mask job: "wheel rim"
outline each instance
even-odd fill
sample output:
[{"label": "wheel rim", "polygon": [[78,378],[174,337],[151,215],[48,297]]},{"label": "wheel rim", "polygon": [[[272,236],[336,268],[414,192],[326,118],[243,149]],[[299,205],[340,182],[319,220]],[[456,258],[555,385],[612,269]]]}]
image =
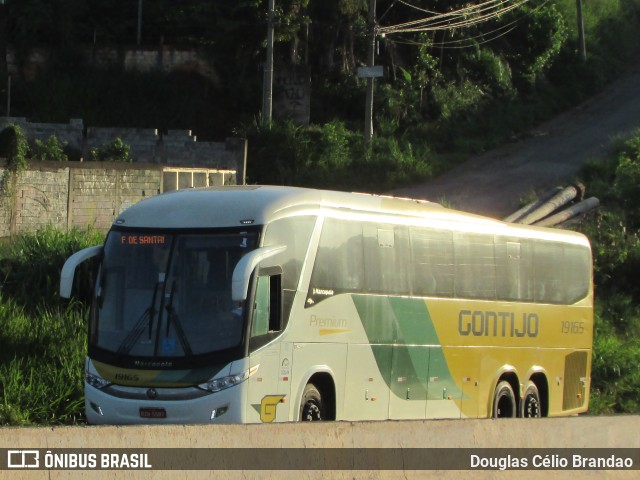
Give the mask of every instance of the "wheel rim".
[{"label": "wheel rim", "polygon": [[534,395],[528,395],[525,400],[525,405],[524,416],[527,418],[540,418],[540,404],[538,398]]},{"label": "wheel rim", "polygon": [[321,411],[319,407],[316,403],[312,401],[308,401],[305,405],[303,411],[302,419],[305,421],[318,421],[322,419]]}]

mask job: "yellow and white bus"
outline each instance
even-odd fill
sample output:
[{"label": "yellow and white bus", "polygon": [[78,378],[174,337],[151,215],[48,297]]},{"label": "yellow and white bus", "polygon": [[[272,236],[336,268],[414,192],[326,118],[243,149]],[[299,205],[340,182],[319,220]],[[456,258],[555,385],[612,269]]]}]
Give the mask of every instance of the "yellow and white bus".
[{"label": "yellow and white bus", "polygon": [[61,296],[70,297],[76,265],[97,254],[100,263],[90,317],[85,392],[87,421],[92,424],[258,422],[313,420],[355,420],[555,416],[581,413],[588,409],[593,321],[593,289],[590,245],[584,236],[573,232],[516,225],[459,212],[429,202],[378,196],[282,187],[250,186],[185,190],[160,195],[131,206],[116,219],[103,245],[80,251],[68,259],[61,274]]}]

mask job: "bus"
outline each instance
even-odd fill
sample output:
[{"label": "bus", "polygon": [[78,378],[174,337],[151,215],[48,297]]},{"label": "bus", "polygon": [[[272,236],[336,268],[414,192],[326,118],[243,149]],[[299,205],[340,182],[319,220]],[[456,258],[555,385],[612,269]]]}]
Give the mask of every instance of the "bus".
[{"label": "bus", "polygon": [[587,237],[575,232],[513,224],[456,211],[427,201],[361,194],[275,186],[237,186],[183,190],[158,195],[131,206],[116,218],[103,245],[87,248],[68,257],[61,274],[60,295],[71,297],[75,267],[94,256],[98,265],[90,312],[85,377],[86,418],[89,424],[244,423],[291,421],[573,416],[588,409],[593,335],[593,288],[591,251]]}]

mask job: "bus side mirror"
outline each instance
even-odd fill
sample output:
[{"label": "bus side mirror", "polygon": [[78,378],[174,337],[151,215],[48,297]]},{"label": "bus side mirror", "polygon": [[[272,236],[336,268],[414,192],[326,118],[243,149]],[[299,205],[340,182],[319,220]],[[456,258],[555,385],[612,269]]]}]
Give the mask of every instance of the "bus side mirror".
[{"label": "bus side mirror", "polygon": [[243,301],[247,298],[249,282],[252,273],[259,263],[264,260],[280,253],[286,250],[287,246],[270,246],[259,248],[248,253],[241,258],[234,270],[232,277],[232,301]]},{"label": "bus side mirror", "polygon": [[71,296],[75,272],[78,265],[91,258],[101,254],[103,246],[92,246],[94,247],[89,247],[75,253],[67,259],[62,269],[60,279],[60,296],[63,298],[70,298]]}]

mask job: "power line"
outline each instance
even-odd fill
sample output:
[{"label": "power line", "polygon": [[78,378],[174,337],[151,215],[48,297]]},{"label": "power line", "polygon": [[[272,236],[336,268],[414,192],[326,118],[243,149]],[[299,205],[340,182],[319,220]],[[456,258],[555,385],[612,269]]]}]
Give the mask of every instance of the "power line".
[{"label": "power line", "polygon": [[493,5],[487,5],[488,2],[478,6],[485,8],[480,8],[470,11],[468,8],[461,10],[431,17],[390,27],[383,27],[379,28],[380,33],[387,34],[396,33],[419,32],[468,27],[491,20],[505,13],[521,6],[531,0],[514,0],[517,2],[496,10]]},{"label": "power line", "polygon": [[479,4],[469,6],[453,11],[442,13],[437,13],[429,11],[408,3],[404,0],[398,0],[398,2],[425,13],[435,13],[431,16],[395,25],[377,27],[377,33],[385,35],[403,33],[408,33],[423,32],[459,28],[464,28],[491,20],[520,7],[532,0],[487,0]]},{"label": "power line", "polygon": [[[472,47],[488,43],[508,34],[516,28],[522,21],[548,4],[550,0],[545,0],[543,3],[512,21],[487,32],[481,33],[475,36],[438,42],[430,43],[434,47],[453,49],[460,49]],[[423,45],[424,42],[413,40],[394,39],[389,41],[393,43],[411,45]],[[480,41],[476,40],[483,39]]]}]

